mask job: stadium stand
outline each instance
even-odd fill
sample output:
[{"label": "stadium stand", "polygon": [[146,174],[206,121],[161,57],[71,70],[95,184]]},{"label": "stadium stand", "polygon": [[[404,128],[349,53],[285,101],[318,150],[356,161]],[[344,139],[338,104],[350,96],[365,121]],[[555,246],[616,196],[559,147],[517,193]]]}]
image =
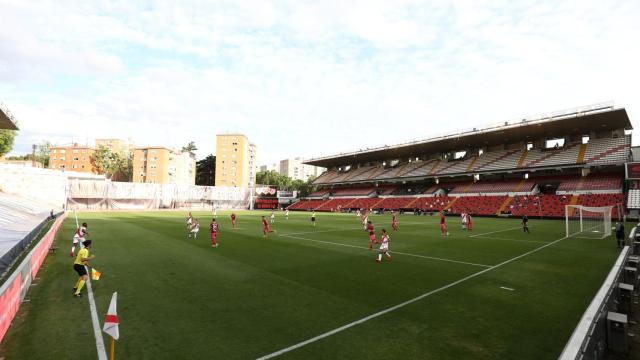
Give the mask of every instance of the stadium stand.
[{"label": "stadium stand", "polygon": [[[618,208],[625,200],[622,167],[630,159],[631,137],[626,131],[632,128],[625,109],[616,109],[610,104],[598,104],[582,108],[490,127],[401,144],[312,159],[307,164],[326,167],[327,171],[314,181],[314,185],[322,187],[310,197],[324,196],[326,200],[316,202],[302,201],[289,207],[293,210],[314,208],[320,211],[334,211],[361,208],[433,212],[443,210],[455,214],[465,211],[473,215],[497,216],[501,215],[563,217],[566,205],[607,206]],[[640,209],[640,190],[631,190],[627,198],[628,206]]]},{"label": "stadium stand", "polygon": [[465,196],[460,198],[451,206],[452,213],[459,214],[463,212],[475,215],[495,215],[498,210],[508,196]]},{"label": "stadium stand", "polygon": [[49,217],[51,209],[47,209],[37,202],[0,192],[0,274],[7,270],[11,264],[31,242],[44,223]]}]

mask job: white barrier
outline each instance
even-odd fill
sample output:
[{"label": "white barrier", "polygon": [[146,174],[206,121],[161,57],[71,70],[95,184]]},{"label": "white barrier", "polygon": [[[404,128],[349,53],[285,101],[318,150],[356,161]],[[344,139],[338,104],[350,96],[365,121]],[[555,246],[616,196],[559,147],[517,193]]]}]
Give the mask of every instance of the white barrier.
[{"label": "white barrier", "polygon": [[188,185],[135,183],[70,179],[68,189],[68,209],[77,209],[107,210],[116,209],[151,209],[174,208],[205,208],[210,209],[214,206],[219,209],[230,208],[245,208],[249,207],[250,192],[248,188],[230,187],[215,187]]},{"label": "white barrier", "polygon": [[21,303],[26,295],[32,280],[35,278],[48,253],[51,246],[60,227],[66,216],[66,213],[57,218],[49,230],[32,250],[27,255],[24,259],[7,279],[0,287],[0,342],[1,342],[19,309]]}]

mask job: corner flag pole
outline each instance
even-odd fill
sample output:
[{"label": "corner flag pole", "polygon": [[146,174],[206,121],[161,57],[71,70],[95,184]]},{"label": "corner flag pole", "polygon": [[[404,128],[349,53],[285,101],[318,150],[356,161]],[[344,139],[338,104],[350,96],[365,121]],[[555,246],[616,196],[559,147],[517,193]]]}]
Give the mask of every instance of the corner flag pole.
[{"label": "corner flag pole", "polygon": [[77,212],[74,208],[74,213],[76,225],[77,228],[79,228],[79,224],[77,214]]},{"label": "corner flag pole", "polygon": [[115,340],[112,336],[111,338],[111,343],[110,356],[110,360],[114,360],[115,348]]}]

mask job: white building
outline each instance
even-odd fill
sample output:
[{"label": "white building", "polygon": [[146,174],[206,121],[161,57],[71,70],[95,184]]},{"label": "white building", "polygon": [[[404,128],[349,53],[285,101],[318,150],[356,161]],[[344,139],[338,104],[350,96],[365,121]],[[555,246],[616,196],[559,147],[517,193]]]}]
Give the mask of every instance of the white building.
[{"label": "white building", "polygon": [[170,155],[169,168],[169,173],[170,183],[185,185],[195,185],[196,167],[196,160],[187,152],[179,152],[177,151]]},{"label": "white building", "polygon": [[264,165],[260,166],[259,171],[263,172],[270,171],[275,171],[279,173],[280,173],[280,168],[279,163],[272,163],[274,164]]},{"label": "white building", "polygon": [[295,180],[301,180],[306,182],[311,177],[317,177],[326,170],[325,168],[308,165],[303,164],[302,158],[298,157],[289,159],[281,160],[279,166],[279,174],[287,176]]}]

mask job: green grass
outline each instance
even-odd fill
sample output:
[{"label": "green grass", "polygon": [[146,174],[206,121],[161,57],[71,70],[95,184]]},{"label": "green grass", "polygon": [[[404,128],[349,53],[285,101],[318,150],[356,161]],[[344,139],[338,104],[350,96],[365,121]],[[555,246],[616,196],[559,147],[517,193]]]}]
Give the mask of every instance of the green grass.
[{"label": "green grass", "polygon": [[[354,215],[318,214],[317,228],[310,226],[309,213],[293,213],[287,222],[280,213],[274,227],[279,233],[263,240],[259,218],[264,212],[239,212],[238,230],[232,232],[228,213],[218,214],[222,226],[218,248],[211,248],[208,236],[209,213],[194,213],[204,226],[197,241],[185,238],[185,212],[115,212],[79,214],[88,224],[94,242],[95,266],[104,275],[92,284],[101,322],[113,292],[119,291],[120,340],[117,345],[117,359],[253,359],[285,348],[444,286],[488,268],[480,266],[405,255],[397,252],[492,266],[529,252],[564,236],[564,222],[530,220],[531,235],[522,234],[517,220],[476,218],[474,234],[502,231],[472,238],[459,228],[459,217],[448,218],[451,237],[440,238],[437,217],[401,215],[399,232],[391,234],[392,262],[375,263],[376,252],[366,250],[368,238]],[[603,281],[618,254],[613,238],[604,240],[569,238],[383,315],[282,355],[281,359],[384,359],[395,358],[470,359],[556,359],[588,304]],[[76,223],[68,218],[55,242],[61,251],[48,257],[35,283],[0,348],[0,356],[9,359],[91,359],[97,357],[87,297],[73,298],[71,289],[77,279],[67,249]],[[390,231],[390,215],[371,217],[378,231],[385,226]]]}]

